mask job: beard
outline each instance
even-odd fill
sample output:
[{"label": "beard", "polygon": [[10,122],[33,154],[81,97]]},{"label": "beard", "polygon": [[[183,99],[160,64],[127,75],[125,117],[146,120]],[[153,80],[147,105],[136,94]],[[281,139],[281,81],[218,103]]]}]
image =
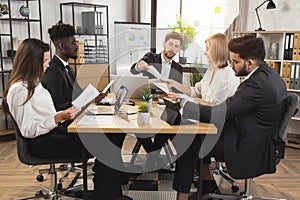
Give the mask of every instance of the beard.
[{"label": "beard", "polygon": [[176,53],[169,51],[164,50],[164,56],[169,59],[172,59],[176,54]]},{"label": "beard", "polygon": [[77,52],[77,51],[73,53],[75,54],[71,54],[70,53],[69,58],[73,59],[77,59],[78,55]]},{"label": "beard", "polygon": [[243,67],[244,68],[242,68],[238,71],[235,70],[236,73],[234,74],[237,76],[246,76],[250,73],[247,72],[247,67],[245,62]]}]

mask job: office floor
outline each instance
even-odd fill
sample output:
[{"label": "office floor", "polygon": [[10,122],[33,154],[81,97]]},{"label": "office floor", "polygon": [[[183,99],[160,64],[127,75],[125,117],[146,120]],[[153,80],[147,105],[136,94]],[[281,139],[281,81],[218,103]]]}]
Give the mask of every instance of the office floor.
[{"label": "office floor", "polygon": [[[18,159],[16,152],[16,141],[0,142],[0,200],[12,200],[27,197],[34,195],[37,190],[40,183],[35,180],[38,168],[48,167],[46,166],[30,167],[21,163]],[[287,148],[285,159],[278,166],[276,174],[265,175],[254,179],[253,192],[255,196],[266,196],[280,198],[284,198],[290,200],[296,200],[300,199],[300,150],[298,149]],[[171,188],[172,181],[169,175],[165,176],[155,173],[149,173],[151,174],[141,176],[139,179],[155,178],[160,179],[159,184],[159,191],[143,191],[127,190],[129,189],[128,185],[123,186],[124,194],[131,196],[136,200],[170,200],[175,199],[176,194]],[[130,152],[135,142],[135,138],[129,135],[126,139],[124,147],[124,152]],[[219,184],[223,191],[227,192],[230,191],[229,186],[222,180]],[[45,181],[41,183],[47,186],[49,183],[49,179],[46,174]],[[242,190],[243,181],[238,181],[238,184]],[[67,179],[66,184],[69,184]]]}]

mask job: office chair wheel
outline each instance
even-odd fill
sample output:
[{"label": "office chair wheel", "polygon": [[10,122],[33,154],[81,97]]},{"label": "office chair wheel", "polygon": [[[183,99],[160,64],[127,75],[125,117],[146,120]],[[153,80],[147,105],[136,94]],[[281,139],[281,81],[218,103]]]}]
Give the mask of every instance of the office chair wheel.
[{"label": "office chair wheel", "polygon": [[44,196],[44,194],[42,190],[40,190],[35,193],[35,197],[39,197]]},{"label": "office chair wheel", "polygon": [[235,185],[232,185],[231,188],[232,192],[236,193],[237,192],[239,191],[239,187]]},{"label": "office chair wheel", "polygon": [[57,186],[58,190],[62,190],[62,183],[58,183]]},{"label": "office chair wheel", "polygon": [[39,182],[45,181],[44,180],[44,176],[41,174],[40,174],[36,176],[36,180]]}]

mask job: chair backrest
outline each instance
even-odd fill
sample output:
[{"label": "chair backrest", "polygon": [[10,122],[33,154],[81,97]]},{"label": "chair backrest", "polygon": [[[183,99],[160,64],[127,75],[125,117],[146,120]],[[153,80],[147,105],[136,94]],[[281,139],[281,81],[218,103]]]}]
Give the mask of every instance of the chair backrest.
[{"label": "chair backrest", "polygon": [[290,119],[291,119],[292,115],[293,116],[297,113],[299,108],[297,107],[298,105],[299,97],[297,94],[293,93],[289,93],[288,97],[287,98],[287,109],[282,119],[279,129],[279,138],[283,140],[284,141],[286,137],[286,129]]},{"label": "chair backrest", "polygon": [[53,163],[57,163],[59,161],[56,159],[49,159],[37,157],[33,156],[29,149],[30,149],[29,144],[29,140],[33,140],[23,137],[18,126],[15,121],[13,117],[11,116],[12,119],[15,132],[16,141],[17,147],[17,152],[19,160],[23,163],[29,165],[41,165]]},{"label": "chair backrest", "polygon": [[279,163],[282,158],[283,160],[284,156],[285,147],[286,131],[287,127],[290,120],[298,111],[299,110],[298,105],[299,97],[297,94],[293,93],[289,93],[287,99],[287,107],[286,111],[283,116],[279,128],[278,134],[275,137],[277,138],[274,138],[277,144],[276,149],[276,163]]}]

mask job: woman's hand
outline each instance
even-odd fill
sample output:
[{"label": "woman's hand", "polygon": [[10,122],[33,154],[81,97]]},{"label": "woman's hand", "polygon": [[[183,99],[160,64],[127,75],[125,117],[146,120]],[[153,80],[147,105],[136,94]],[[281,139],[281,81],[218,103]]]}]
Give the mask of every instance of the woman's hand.
[{"label": "woman's hand", "polygon": [[58,113],[54,116],[55,122],[56,123],[62,122],[64,121],[68,121],[72,120],[75,116],[80,110],[80,108],[71,107]]},{"label": "woman's hand", "polygon": [[168,92],[167,94],[168,98],[173,99],[171,100],[176,101],[176,99],[180,96],[177,94],[172,92]]},{"label": "woman's hand", "polygon": [[169,89],[173,88],[177,88],[180,86],[178,85],[182,85],[176,81],[172,79],[166,79],[168,80],[164,81],[167,85]]}]

